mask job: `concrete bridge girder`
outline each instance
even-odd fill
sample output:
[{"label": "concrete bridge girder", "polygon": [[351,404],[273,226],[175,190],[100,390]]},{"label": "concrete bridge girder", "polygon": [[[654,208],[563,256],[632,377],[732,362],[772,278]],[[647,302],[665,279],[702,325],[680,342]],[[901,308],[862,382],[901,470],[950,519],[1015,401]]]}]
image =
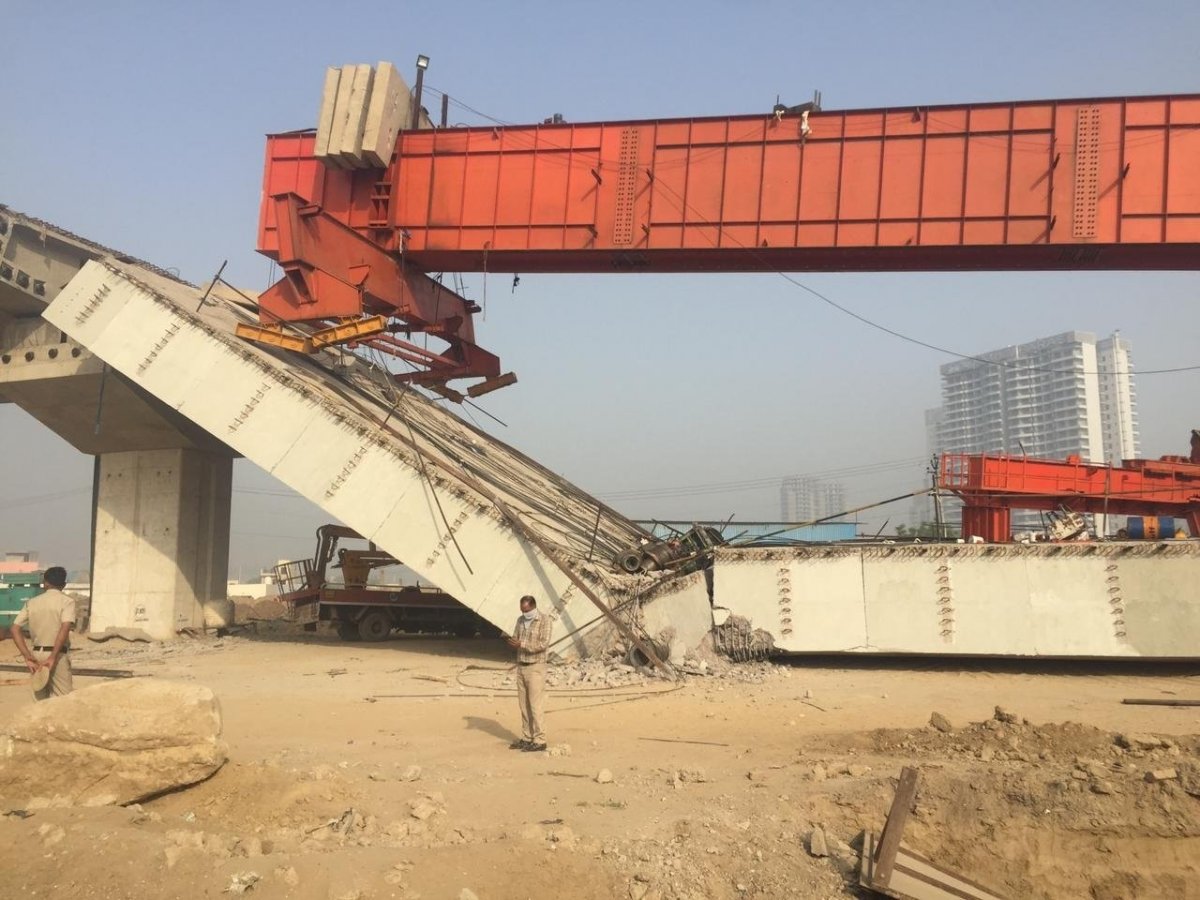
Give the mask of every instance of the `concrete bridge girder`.
[{"label": "concrete bridge girder", "polygon": [[[229,518],[233,451],[168,406],[141,389],[41,317],[46,306],[91,259],[129,258],[0,205],[0,402],[18,406],[80,451],[95,457],[93,494],[92,627],[101,630],[109,625],[140,627],[157,638],[172,638],[180,628],[203,626],[203,605],[224,596],[228,565]],[[9,467],[29,463],[9,457]]]}]

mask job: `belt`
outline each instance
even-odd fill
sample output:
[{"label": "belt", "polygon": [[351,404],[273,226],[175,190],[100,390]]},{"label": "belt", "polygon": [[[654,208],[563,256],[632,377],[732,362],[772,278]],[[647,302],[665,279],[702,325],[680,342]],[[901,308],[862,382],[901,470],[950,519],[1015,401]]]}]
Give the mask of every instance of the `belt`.
[{"label": "belt", "polygon": [[[35,651],[49,652],[53,652],[54,649],[53,646],[34,646],[32,649]],[[60,652],[68,652],[70,649],[70,647],[63,647]]]}]

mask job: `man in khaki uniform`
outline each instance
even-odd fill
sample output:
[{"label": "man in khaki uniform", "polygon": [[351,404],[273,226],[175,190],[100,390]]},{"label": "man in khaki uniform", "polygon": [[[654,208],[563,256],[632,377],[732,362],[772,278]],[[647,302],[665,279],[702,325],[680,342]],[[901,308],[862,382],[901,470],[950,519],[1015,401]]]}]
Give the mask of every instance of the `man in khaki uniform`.
[{"label": "man in khaki uniform", "polygon": [[521,616],[517,620],[512,637],[507,638],[508,644],[517,650],[517,680],[518,698],[522,719],[523,738],[510,744],[510,749],[532,752],[547,750],[543,726],[543,703],[546,662],[554,618],[538,611],[536,601],[532,596],[526,595],[520,599]]},{"label": "man in khaki uniform", "polygon": [[[72,674],[68,655],[70,633],[76,618],[75,601],[62,592],[66,584],[66,570],[60,566],[46,569],[41,585],[46,589],[43,593],[30,599],[13,620],[12,634],[13,640],[35,679],[34,695],[35,701],[68,694],[72,689]],[[40,689],[36,687],[38,671],[42,669],[48,670],[48,680]],[[33,647],[26,644],[23,631],[28,628]]]}]

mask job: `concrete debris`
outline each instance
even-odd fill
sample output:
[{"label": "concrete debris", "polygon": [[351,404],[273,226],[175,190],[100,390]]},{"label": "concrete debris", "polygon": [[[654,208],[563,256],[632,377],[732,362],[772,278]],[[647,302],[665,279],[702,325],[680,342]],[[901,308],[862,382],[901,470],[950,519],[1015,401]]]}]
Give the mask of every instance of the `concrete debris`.
[{"label": "concrete debris", "polygon": [[1144,780],[1149,783],[1156,783],[1166,781],[1177,780],[1179,777],[1178,769],[1172,768],[1152,770],[1145,772]]},{"label": "concrete debris", "polygon": [[935,711],[931,714],[929,725],[934,728],[939,732],[948,733],[952,731],[953,727],[948,719],[940,713]]},{"label": "concrete debris", "polygon": [[[216,697],[208,688],[175,682],[144,679],[131,679],[91,685],[48,703],[30,705],[18,711],[0,735],[0,796],[19,806],[28,804],[34,791],[48,789],[71,798],[73,805],[88,806],[127,804],[207,779],[225,763],[228,750],[220,740],[221,717]],[[48,783],[43,774],[49,770],[58,774]]]},{"label": "concrete debris", "polygon": [[608,769],[601,769],[595,776],[595,782],[601,784],[606,784],[613,783],[614,779],[613,773]]},{"label": "concrete debris", "polygon": [[829,855],[826,836],[823,830],[819,827],[815,827],[812,831],[809,837],[809,853],[815,857],[825,857]]},{"label": "concrete debris", "polygon": [[1141,733],[1123,733],[1116,736],[1116,743],[1120,746],[1127,749],[1141,751],[1161,749],[1169,749],[1172,745],[1171,741],[1152,735]]},{"label": "concrete debris", "polygon": [[547,754],[551,757],[567,757],[571,756],[572,750],[570,744],[563,743],[561,744],[551,745],[548,749]]},{"label": "concrete debris", "polygon": [[1008,724],[1017,724],[1019,720],[1017,716],[1007,711],[1002,707],[997,705],[994,710],[993,719],[997,722]]},{"label": "concrete debris", "polygon": [[230,883],[228,887],[222,892],[238,895],[242,894],[251,889],[257,882],[261,880],[261,876],[257,872],[247,871],[232,875]]}]

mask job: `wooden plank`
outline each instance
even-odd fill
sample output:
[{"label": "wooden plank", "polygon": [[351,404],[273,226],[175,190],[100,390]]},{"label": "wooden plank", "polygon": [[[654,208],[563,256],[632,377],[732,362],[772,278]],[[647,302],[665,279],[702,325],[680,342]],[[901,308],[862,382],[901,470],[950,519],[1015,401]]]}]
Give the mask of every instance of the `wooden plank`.
[{"label": "wooden plank", "polygon": [[860,857],[860,885],[878,893],[901,900],[1005,900],[1002,896],[989,888],[944,868],[900,845],[894,856],[894,866],[889,885],[882,885],[879,880],[875,860],[880,845],[871,832],[864,832]]},{"label": "wooden plank", "polygon": [[876,858],[875,881],[887,887],[891,876],[897,851],[900,845],[902,834],[915,797],[919,776],[916,768],[907,766],[902,769],[897,789],[880,838],[880,842]]}]

